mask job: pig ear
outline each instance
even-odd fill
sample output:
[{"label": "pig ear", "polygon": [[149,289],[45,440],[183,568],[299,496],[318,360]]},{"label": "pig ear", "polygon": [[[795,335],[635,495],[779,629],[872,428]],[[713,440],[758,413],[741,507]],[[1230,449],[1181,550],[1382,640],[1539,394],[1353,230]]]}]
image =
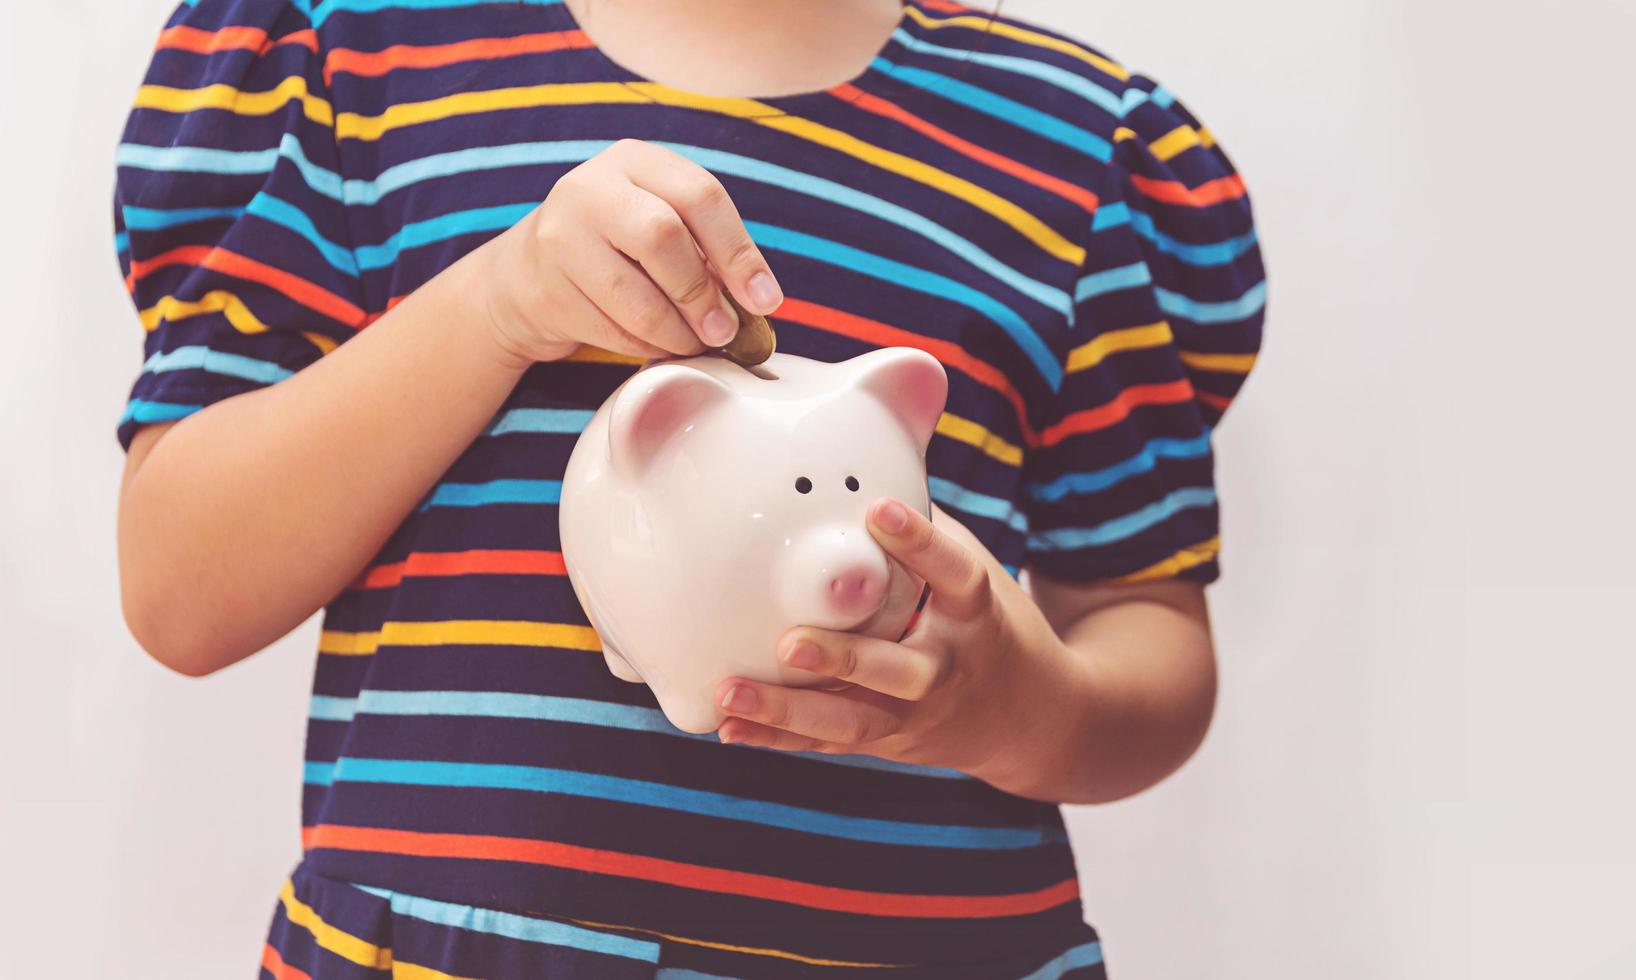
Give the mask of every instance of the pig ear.
[{"label": "pig ear", "polygon": [[947,396],[947,377],[940,363],[931,355],[914,348],[895,347],[873,351],[853,359],[855,384],[876,397],[898,418],[922,449],[927,446],[944,408]]},{"label": "pig ear", "polygon": [[611,463],[621,472],[634,476],[642,471],[666,442],[712,407],[732,397],[728,388],[709,374],[687,366],[662,364],[641,370],[629,379],[611,407],[609,423],[609,446]]}]

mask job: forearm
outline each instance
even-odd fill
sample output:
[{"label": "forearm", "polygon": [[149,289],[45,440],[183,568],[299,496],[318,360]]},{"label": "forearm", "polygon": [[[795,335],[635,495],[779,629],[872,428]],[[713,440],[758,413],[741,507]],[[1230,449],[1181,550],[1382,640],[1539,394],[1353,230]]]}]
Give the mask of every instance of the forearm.
[{"label": "forearm", "polygon": [[303,621],[351,582],[438,478],[483,429],[516,384],[527,364],[495,344],[472,279],[482,271],[474,253],[433,279],[356,337],[280,384],[224,400],[171,426],[127,475],[119,513],[119,556],[126,617],[138,639],[156,657],[184,673],[208,673],[259,650]]},{"label": "forearm", "polygon": [[1098,606],[1057,627],[1060,643],[1036,642],[1010,673],[1006,713],[1013,721],[985,779],[1016,795],[1067,803],[1107,802],[1129,796],[1157,783],[1184,763],[1200,745],[1212,717],[1216,691],[1216,668],[1209,626],[1200,597],[1160,592],[1137,593]]}]

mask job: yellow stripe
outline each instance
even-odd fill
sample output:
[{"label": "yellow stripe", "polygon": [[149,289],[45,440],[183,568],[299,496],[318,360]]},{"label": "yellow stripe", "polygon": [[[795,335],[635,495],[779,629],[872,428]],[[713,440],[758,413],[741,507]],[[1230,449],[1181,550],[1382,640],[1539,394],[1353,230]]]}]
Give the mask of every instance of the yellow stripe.
[{"label": "yellow stripe", "polygon": [[303,331],[302,335],[320,349],[321,354],[328,354],[338,346],[336,341],[322,334],[309,331]]},{"label": "yellow stripe", "polygon": [[472,980],[472,978],[460,977],[430,968],[396,960],[392,966],[392,980]]},{"label": "yellow stripe", "polygon": [[292,883],[286,880],[279,897],[285,908],[286,918],[293,924],[308,930],[314,937],[319,946],[354,963],[373,969],[390,969],[393,965],[391,949],[376,946],[324,922],[312,908],[295,897]]},{"label": "yellow stripe", "polygon": [[1173,577],[1181,572],[1205,563],[1215,557],[1220,552],[1220,540],[1219,535],[1202,543],[1185,548],[1172,556],[1145,568],[1115,580],[1119,582],[1132,583]]},{"label": "yellow stripe", "polygon": [[938,421],[935,431],[941,435],[974,446],[993,458],[1012,466],[1020,466],[1022,461],[1022,448],[1010,443],[976,422],[945,412]]},{"label": "yellow stripe", "polygon": [[1130,139],[1135,139],[1137,135],[1134,130],[1123,126],[1116,128],[1113,134],[1113,142],[1118,143]]},{"label": "yellow stripe", "polygon": [[332,630],[325,630],[321,632],[318,648],[319,653],[338,655],[369,655],[375,653],[379,643],[379,632],[351,632]]},{"label": "yellow stripe", "polygon": [[592,651],[601,650],[599,639],[592,627],[555,623],[523,621],[451,620],[422,622],[394,621],[385,623],[379,632],[350,632],[326,630],[321,633],[318,649],[320,653],[339,655],[371,655],[381,646],[409,646],[416,647],[477,644],[563,648]]},{"label": "yellow stripe", "polygon": [[986,17],[962,15],[941,19],[930,18],[911,5],[905,5],[905,9],[921,26],[934,29],[948,27],[967,27],[1063,53],[1082,61],[1122,81],[1129,79],[1129,71],[1108,59],[1071,42]]},{"label": "yellow stripe", "polygon": [[1213,354],[1182,351],[1179,356],[1186,365],[1201,370],[1235,373],[1248,373],[1257,360],[1257,354]]},{"label": "yellow stripe", "polygon": [[466,114],[548,105],[652,102],[746,119],[832,149],[939,190],[993,215],[1057,258],[1077,265],[1084,259],[1084,250],[1014,203],[975,184],[907,156],[880,148],[843,132],[779,110],[756,100],[703,96],[648,82],[626,83],[562,83],[462,93],[422,102],[396,104],[375,117],[342,112],[336,119],[336,134],[342,138],[377,139],[390,129]]},{"label": "yellow stripe", "polygon": [[394,104],[381,114],[372,117],[344,111],[336,118],[336,136],[374,141],[391,129],[439,120],[454,116],[502,110],[554,105],[609,103],[640,103],[647,101],[633,87],[618,83],[592,82],[535,85],[459,93],[426,101]]},{"label": "yellow stripe", "polygon": [[1201,145],[1205,147],[1213,147],[1216,145],[1214,135],[1202,126],[1197,128],[1198,139]]},{"label": "yellow stripe", "polygon": [[1167,161],[1189,148],[1200,145],[1201,141],[1198,132],[1184,123],[1149,145],[1150,150],[1159,161]]},{"label": "yellow stripe", "polygon": [[589,345],[582,345],[563,360],[584,362],[626,364],[640,367],[647,359],[639,356],[622,354]]},{"label": "yellow stripe", "polygon": [[379,644],[391,646],[429,646],[479,644],[565,648],[592,651],[601,650],[597,635],[591,627],[565,624],[525,621],[453,620],[449,621],[416,622],[396,621],[383,624]]},{"label": "yellow stripe", "polygon": [[587,920],[569,919],[577,924],[590,928],[609,929],[657,937],[671,941],[696,946],[744,954],[782,959],[813,965],[870,968],[895,966],[899,964],[834,960],[807,956],[776,949],[741,946],[680,936],[654,930]]},{"label": "yellow stripe", "polygon": [[231,325],[241,333],[250,334],[267,332],[267,328],[237,296],[224,290],[213,290],[193,301],[182,301],[171,295],[166,295],[153,305],[139,312],[142,325],[148,331],[155,330],[161,321],[174,321],[209,313],[223,313]]},{"label": "yellow stripe", "polygon": [[1089,369],[1100,363],[1108,355],[1121,351],[1161,346],[1172,342],[1173,338],[1171,328],[1167,322],[1161,321],[1153,324],[1111,331],[1100,335],[1070,351],[1066,360],[1065,373],[1071,373]]},{"label": "yellow stripe", "polygon": [[144,85],[139,89],[134,102],[135,108],[147,108],[179,113],[200,109],[220,109],[247,116],[263,116],[277,111],[294,98],[302,101],[305,115],[315,123],[328,127],[334,122],[333,110],[328,101],[309,92],[303,76],[289,76],[272,89],[256,92],[246,92],[225,84],[215,84],[195,89],[182,89],[157,85]]}]

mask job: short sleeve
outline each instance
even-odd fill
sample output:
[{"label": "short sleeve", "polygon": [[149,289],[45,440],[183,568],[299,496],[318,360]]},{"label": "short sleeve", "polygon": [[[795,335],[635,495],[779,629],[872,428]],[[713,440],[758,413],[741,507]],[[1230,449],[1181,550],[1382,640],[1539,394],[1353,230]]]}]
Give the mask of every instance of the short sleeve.
[{"label": "short sleeve", "polygon": [[285,0],[201,0],[179,6],[160,37],[118,146],[114,201],[115,243],[126,286],[145,334],[143,360],[116,430],[125,449],[142,424],[183,418],[219,400],[275,383],[293,374],[352,335],[364,321],[364,307],[342,199],[332,106],[325,88],[317,38],[306,16]]},{"label": "short sleeve", "polygon": [[1266,298],[1264,272],[1250,203],[1241,178],[1212,135],[1165,89],[1140,76],[1132,78],[1077,281],[1062,383],[1028,454],[1025,505],[1029,522],[1027,566],[1049,577],[1076,582],[1133,581],[1177,577],[1208,583],[1219,576],[1220,508],[1214,477],[1213,433],[1248,374],[1260,348]]}]

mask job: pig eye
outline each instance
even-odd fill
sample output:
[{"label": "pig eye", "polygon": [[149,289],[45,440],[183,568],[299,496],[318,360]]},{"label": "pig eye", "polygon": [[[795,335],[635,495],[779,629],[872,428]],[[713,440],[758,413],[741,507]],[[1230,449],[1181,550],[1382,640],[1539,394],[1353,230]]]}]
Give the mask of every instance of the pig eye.
[{"label": "pig eye", "polygon": [[849,475],[846,479],[845,484],[848,490],[855,492],[859,490],[860,486],[859,481],[853,476]]},{"label": "pig eye", "polygon": [[798,478],[795,483],[795,487],[799,493],[805,494],[810,492],[813,485],[810,479],[804,476]]}]

